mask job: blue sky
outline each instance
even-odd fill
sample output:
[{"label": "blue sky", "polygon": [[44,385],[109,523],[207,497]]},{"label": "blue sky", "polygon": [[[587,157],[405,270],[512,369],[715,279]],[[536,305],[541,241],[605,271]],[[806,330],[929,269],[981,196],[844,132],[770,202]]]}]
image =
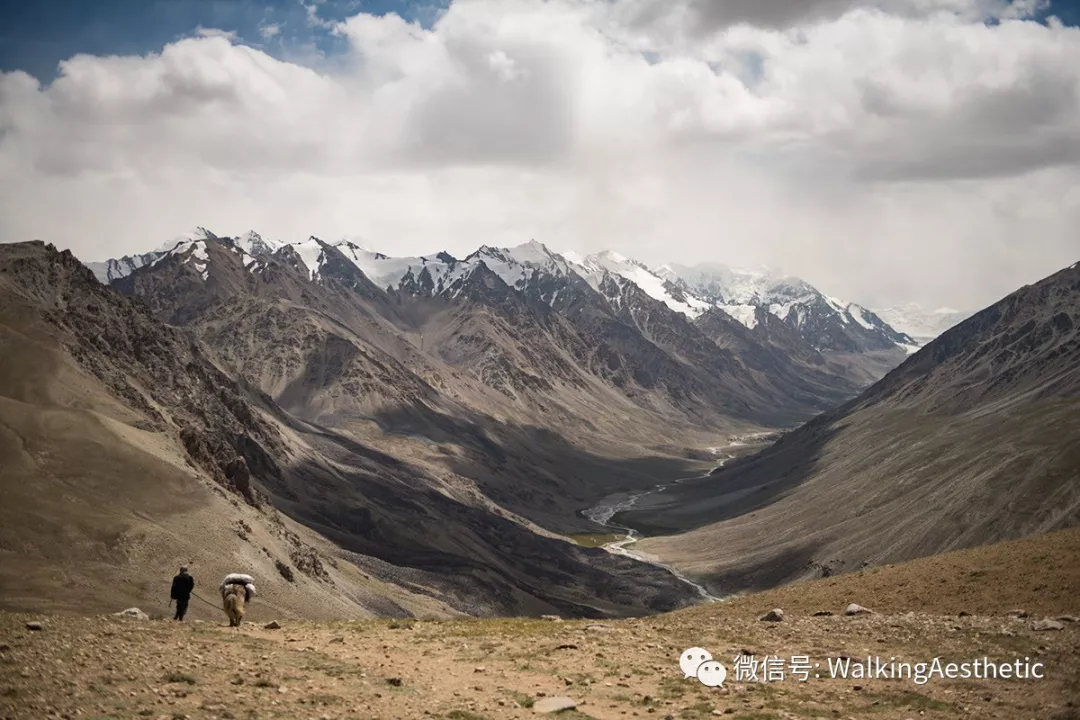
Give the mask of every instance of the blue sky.
[{"label": "blue sky", "polygon": [[[450,0],[275,0],[34,0],[0,0],[0,70],[24,70],[47,83],[56,76],[58,62],[77,53],[130,55],[156,51],[169,42],[194,32],[198,26],[234,32],[242,42],[260,47],[278,57],[309,62],[319,54],[332,55],[339,40],[322,28],[312,26],[304,3],[317,5],[318,19],[330,23],[360,12],[383,14],[393,12],[427,26]],[[1056,0],[1049,11],[1070,25],[1080,24],[1080,0]],[[281,33],[267,39],[259,27],[277,26]]]},{"label": "blue sky", "polygon": [[[75,54],[114,55],[142,54],[159,50],[167,43],[194,32],[199,27],[235,32],[242,42],[261,47],[277,57],[310,57],[312,48],[331,55],[338,40],[323,28],[311,26],[305,5],[316,5],[318,19],[324,22],[338,21],[359,12],[382,14],[393,12],[428,26],[450,0],[304,0],[185,0],[0,0],[0,70],[24,70],[46,82],[56,76],[58,62]],[[280,34],[267,39],[259,28],[274,25],[280,29]]]}]

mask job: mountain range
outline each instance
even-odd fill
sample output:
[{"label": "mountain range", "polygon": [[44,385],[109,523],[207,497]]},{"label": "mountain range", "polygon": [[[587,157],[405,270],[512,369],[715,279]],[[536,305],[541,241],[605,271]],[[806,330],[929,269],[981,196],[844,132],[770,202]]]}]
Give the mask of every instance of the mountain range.
[{"label": "mountain range", "polygon": [[[8,607],[54,593],[57,580],[108,586],[95,601],[105,605],[147,595],[166,555],[223,574],[241,566],[264,579],[263,602],[295,616],[496,614],[639,615],[694,603],[699,593],[669,569],[575,541],[604,531],[583,512],[602,500],[710,469],[733,438],[793,430],[776,445],[719,473],[741,489],[714,497],[715,483],[681,483],[665,497],[693,500],[677,509],[654,502],[648,518],[630,512],[635,527],[695,533],[641,544],[713,588],[751,587],[798,577],[806,569],[776,557],[834,568],[891,557],[888,552],[852,552],[843,525],[833,546],[804,526],[807,547],[763,544],[760,555],[740,551],[718,565],[714,551],[687,556],[682,540],[703,532],[709,548],[742,547],[726,535],[729,522],[784,523],[786,495],[808,487],[836,423],[900,373],[918,385],[935,370],[924,362],[945,342],[962,354],[984,342],[982,330],[947,341],[984,314],[977,315],[922,348],[869,309],[831,297],[798,278],[713,266],[652,268],[611,251],[583,257],[530,242],[511,248],[481,247],[461,260],[447,253],[400,259],[367,250],[350,240],[281,242],[251,232],[228,238],[200,228],[144,253],[84,266],[69,253],[39,242],[0,246],[0,328],[8,362],[0,379],[0,453],[12,501],[3,514],[1,583],[21,590],[0,596]],[[859,477],[879,477],[907,437],[885,411],[865,409],[866,428],[829,456],[863,458]],[[1040,348],[1004,343],[1008,351],[979,362],[983,372],[1039,377],[1048,372]],[[1004,537],[1070,521],[1071,509],[1052,522],[1035,502],[1031,522],[1018,522]],[[801,507],[825,510],[839,503],[835,493],[818,490],[799,500]],[[946,375],[964,389],[982,377],[958,359]],[[989,418],[1002,410],[960,392],[966,406]],[[931,435],[947,421],[904,420]],[[1037,472],[1023,494],[1053,482]],[[1063,333],[1064,321],[1051,311],[1049,329]],[[958,541],[943,531],[930,549]],[[963,543],[995,536],[971,530]],[[910,482],[922,486],[933,478],[918,472]],[[1006,511],[990,502],[988,519]],[[1010,338],[1026,324],[999,330]]]},{"label": "mountain range", "polygon": [[[8,356],[18,358],[0,393],[13,401],[9,415],[36,418],[4,452],[20,483],[38,498],[70,498],[70,505],[6,517],[3,547],[20,558],[12,571],[40,567],[41,595],[57,572],[84,583],[90,568],[111,581],[145,571],[153,548],[169,547],[225,573],[227,556],[271,578],[294,577],[271,587],[268,600],[294,612],[384,611],[495,614],[554,612],[578,615],[636,614],[692,602],[695,593],[666,570],[566,541],[566,536],[598,530],[580,511],[605,496],[703,465],[707,448],[732,433],[796,425],[856,394],[867,381],[828,347],[817,348],[792,324],[764,322],[751,328],[639,264],[608,253],[575,262],[533,241],[509,250],[484,246],[461,261],[445,253],[419,258],[389,258],[348,241],[280,243],[251,232],[230,239],[200,228],[144,253],[89,265],[41,243],[3,246],[1,261]],[[52,540],[65,526],[77,551],[62,555]],[[75,430],[54,436],[47,418],[59,412]],[[56,479],[47,488],[25,482],[40,471]],[[213,553],[195,540],[213,537]],[[36,503],[20,495],[13,509]],[[126,480],[107,493],[113,475]],[[893,345],[896,362],[907,352]]]}]

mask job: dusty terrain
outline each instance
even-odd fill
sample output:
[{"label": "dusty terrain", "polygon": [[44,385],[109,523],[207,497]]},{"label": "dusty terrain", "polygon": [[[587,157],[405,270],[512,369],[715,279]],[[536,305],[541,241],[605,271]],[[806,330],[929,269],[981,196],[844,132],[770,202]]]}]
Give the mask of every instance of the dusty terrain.
[{"label": "dusty terrain", "polygon": [[[718,716],[754,720],[808,718],[980,718],[1069,720],[1080,716],[1080,624],[1064,616],[1080,612],[1080,567],[1073,561],[1080,534],[1068,531],[819,581],[649,618],[605,621],[489,620],[413,620],[341,622],[282,622],[280,630],[263,627],[274,615],[256,601],[240,631],[224,628],[222,619],[184,623],[102,617],[0,615],[0,717],[193,718],[522,718],[536,716],[534,704],[549,696],[576,700],[578,709],[557,715],[566,718],[701,718]],[[1043,680],[932,679],[921,686],[908,679],[841,679],[828,676],[828,659],[869,656],[916,662],[965,662],[986,657],[999,663],[1028,658],[1045,666]],[[742,653],[783,658],[806,654],[824,669],[804,682],[786,672],[783,681],[751,683],[737,681],[731,659]],[[691,645],[705,647],[729,667],[725,687],[712,689],[680,674],[677,657]],[[876,610],[876,614],[846,617],[842,608],[854,601]],[[777,605],[787,610],[783,622],[762,622],[758,616]],[[1060,616],[1060,630],[1035,631],[1037,621]],[[43,630],[26,629],[31,621],[41,621]],[[1009,615],[1019,607],[1028,617]],[[813,617],[824,609],[834,616]]]}]

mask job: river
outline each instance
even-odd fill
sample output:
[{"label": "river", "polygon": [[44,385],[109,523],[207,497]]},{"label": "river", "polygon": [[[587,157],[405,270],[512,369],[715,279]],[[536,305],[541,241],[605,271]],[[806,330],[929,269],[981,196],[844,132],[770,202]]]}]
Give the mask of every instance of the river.
[{"label": "river", "polygon": [[[622,493],[606,497],[594,506],[584,511],[583,515],[593,522],[608,529],[626,533],[622,539],[602,546],[608,552],[625,556],[666,569],[681,581],[693,587],[705,602],[716,602],[722,599],[714,596],[702,585],[690,579],[671,566],[661,563],[654,557],[633,551],[628,548],[640,539],[640,534],[633,528],[616,523],[612,519],[616,514],[632,509],[641,498],[661,492],[670,487],[685,482],[708,479],[712,472],[703,475],[686,478],[659,484],[648,490],[632,493]],[[721,460],[714,470],[718,469],[735,456],[728,455]],[[717,448],[712,452],[719,453]]]}]

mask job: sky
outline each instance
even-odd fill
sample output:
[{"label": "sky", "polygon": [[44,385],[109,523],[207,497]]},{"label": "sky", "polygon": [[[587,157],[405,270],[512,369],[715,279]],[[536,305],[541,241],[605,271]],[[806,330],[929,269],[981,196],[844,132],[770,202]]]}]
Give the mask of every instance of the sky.
[{"label": "sky", "polygon": [[650,264],[710,262],[771,267],[803,277],[832,295],[878,308],[908,302],[975,310],[1080,258],[1080,1],[990,0],[444,0],[437,3],[347,0],[0,0],[0,242],[46,239],[88,261],[148,250],[198,225],[229,236],[251,229],[280,240],[349,237],[385,254],[469,253],[480,245],[515,245],[535,238],[555,250],[587,254],[610,248]]}]

